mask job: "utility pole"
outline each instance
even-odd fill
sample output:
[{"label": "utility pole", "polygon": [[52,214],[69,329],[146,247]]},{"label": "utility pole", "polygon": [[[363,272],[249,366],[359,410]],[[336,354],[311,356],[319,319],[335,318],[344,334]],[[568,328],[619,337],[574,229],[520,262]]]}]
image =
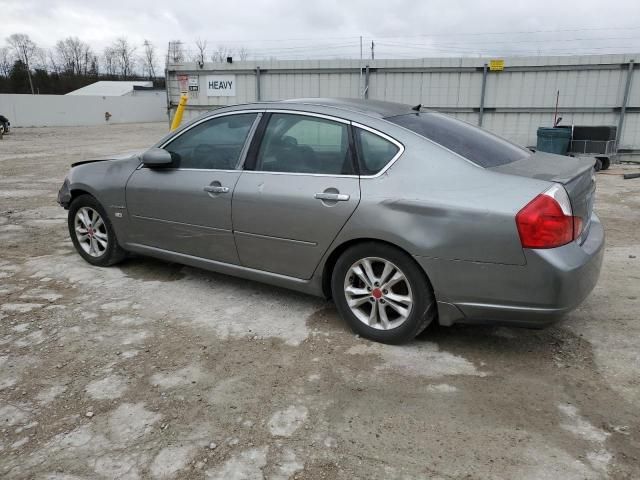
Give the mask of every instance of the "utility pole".
[{"label": "utility pole", "polygon": [[375,46],[374,42],[372,39],[371,46],[371,60],[374,60],[375,58],[374,48]]},{"label": "utility pole", "polygon": [[360,38],[360,52],[359,73],[359,97],[362,98],[362,70],[363,50],[363,39],[361,35]]}]

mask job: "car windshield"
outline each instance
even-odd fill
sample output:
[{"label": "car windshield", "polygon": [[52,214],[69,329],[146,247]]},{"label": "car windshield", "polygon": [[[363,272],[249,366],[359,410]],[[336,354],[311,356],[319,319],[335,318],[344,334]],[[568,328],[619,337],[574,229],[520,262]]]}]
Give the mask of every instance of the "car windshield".
[{"label": "car windshield", "polygon": [[443,146],[480,166],[488,168],[507,164],[530,156],[529,151],[489,132],[449,116],[433,112],[422,112],[386,118],[386,120],[406,128]]}]

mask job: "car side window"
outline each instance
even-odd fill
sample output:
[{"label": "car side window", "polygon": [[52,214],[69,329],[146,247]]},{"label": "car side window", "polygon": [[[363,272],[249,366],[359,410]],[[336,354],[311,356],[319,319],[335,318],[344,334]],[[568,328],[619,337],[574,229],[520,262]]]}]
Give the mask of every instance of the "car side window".
[{"label": "car side window", "polygon": [[349,145],[349,132],[348,125],[334,121],[317,117],[293,114],[273,113],[270,118],[264,133],[257,157],[256,170],[260,171],[319,174],[344,175],[354,173],[351,151]]},{"label": "car side window", "polygon": [[228,115],[206,121],[188,130],[163,148],[172,154],[176,168],[204,169],[217,169],[228,170],[235,169],[247,137],[257,115],[256,113]]},{"label": "car side window", "polygon": [[360,175],[373,175],[381,171],[395,156],[399,150],[398,146],[381,136],[360,128],[355,128],[356,141],[359,147],[358,153],[360,170]]}]

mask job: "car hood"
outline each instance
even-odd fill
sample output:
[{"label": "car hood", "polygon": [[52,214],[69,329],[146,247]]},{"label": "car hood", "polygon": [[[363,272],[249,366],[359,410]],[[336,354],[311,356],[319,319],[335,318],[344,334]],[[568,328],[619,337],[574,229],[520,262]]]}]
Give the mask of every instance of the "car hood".
[{"label": "car hood", "polygon": [[146,149],[140,149],[136,150],[131,150],[115,154],[98,157],[94,159],[90,159],[77,162],[73,163],[70,167],[75,167],[81,165],[91,163],[107,161],[116,161],[129,160],[135,157],[140,157]]}]

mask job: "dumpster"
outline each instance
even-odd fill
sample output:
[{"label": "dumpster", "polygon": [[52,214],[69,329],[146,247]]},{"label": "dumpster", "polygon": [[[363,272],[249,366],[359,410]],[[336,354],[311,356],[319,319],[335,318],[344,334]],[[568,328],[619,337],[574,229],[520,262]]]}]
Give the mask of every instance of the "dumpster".
[{"label": "dumpster", "polygon": [[539,127],[537,131],[537,144],[536,149],[539,151],[562,155],[566,155],[567,153],[572,134],[570,128],[557,128]]}]

